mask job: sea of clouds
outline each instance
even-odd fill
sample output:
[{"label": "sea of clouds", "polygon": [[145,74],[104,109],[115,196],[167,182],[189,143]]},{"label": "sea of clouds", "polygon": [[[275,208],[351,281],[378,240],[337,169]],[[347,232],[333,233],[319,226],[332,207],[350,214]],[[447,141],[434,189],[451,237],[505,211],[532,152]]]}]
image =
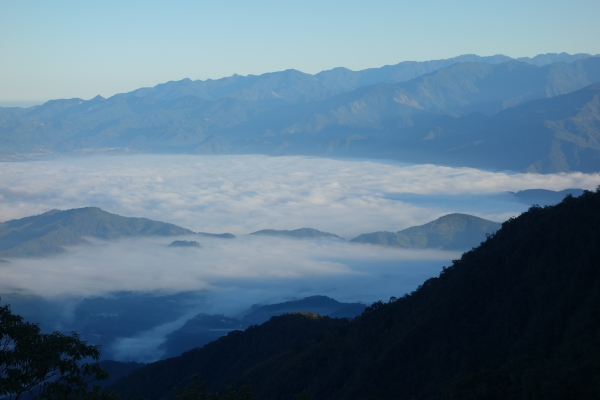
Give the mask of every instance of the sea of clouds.
[{"label": "sea of clouds", "polygon": [[[460,257],[460,253],[437,250],[404,250],[349,243],[341,240],[302,240],[246,235],[259,229],[293,229],[308,227],[334,233],[346,239],[372,231],[395,231],[425,223],[450,212],[462,212],[501,222],[526,210],[528,205],[519,203],[505,192],[536,188],[559,190],[570,188],[595,189],[600,183],[600,174],[567,173],[548,175],[482,171],[470,168],[454,168],[431,165],[412,165],[364,160],[347,160],[306,157],[157,155],[106,155],[5,163],[0,163],[0,221],[38,214],[51,210],[93,206],[124,216],[145,217],[175,224],[196,231],[218,233],[229,232],[238,236],[229,240],[195,236],[183,238],[200,242],[201,248],[168,248],[173,238],[124,239],[113,241],[91,240],[91,244],[67,248],[67,253],[43,259],[14,259],[0,265],[0,294],[15,293],[53,301],[66,320],[79,299],[119,292],[158,293],[198,292],[202,299],[190,312],[222,313],[233,316],[256,303],[273,303],[315,295],[326,295],[340,301],[369,303],[410,292],[429,277],[437,275],[443,266]],[[179,317],[133,337],[124,337],[115,342],[113,352],[117,359],[151,361],[159,357],[156,349],[166,334],[182,325],[187,318]]]},{"label": "sea of clouds", "polygon": [[[525,210],[526,206],[511,201],[490,206],[480,197],[533,188],[560,190],[568,188],[594,189],[600,182],[600,175],[576,173],[548,175],[482,171],[470,168],[454,168],[431,165],[407,165],[361,160],[342,160],[308,157],[276,157],[262,156],[128,155],[75,157],[40,161],[0,163],[0,221],[28,216],[56,209],[97,206],[107,211],[126,216],[146,217],[176,224],[196,231],[244,234],[261,229],[290,229],[309,227],[335,233],[348,239],[362,233],[383,230],[395,231],[427,222],[447,213],[461,211],[498,221],[503,221]],[[431,199],[444,195],[440,200],[421,205],[422,201],[410,202],[396,200],[400,194],[412,194]]]}]

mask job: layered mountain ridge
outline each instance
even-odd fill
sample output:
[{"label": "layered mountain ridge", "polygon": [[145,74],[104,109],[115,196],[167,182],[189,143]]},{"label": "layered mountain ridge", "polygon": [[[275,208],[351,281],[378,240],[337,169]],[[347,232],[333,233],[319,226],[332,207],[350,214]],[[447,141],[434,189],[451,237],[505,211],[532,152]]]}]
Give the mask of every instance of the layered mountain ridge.
[{"label": "layered mountain ridge", "polygon": [[[0,108],[0,154],[6,160],[23,154],[74,153],[87,151],[168,152],[210,154],[330,155],[396,159],[409,162],[435,162],[440,164],[536,172],[599,171],[597,109],[595,96],[569,95],[581,90],[598,91],[594,83],[600,81],[600,56],[559,54],[516,60],[503,56],[483,57],[467,55],[445,60],[405,63],[360,71],[338,68],[312,75],[290,70],[254,76],[234,76],[217,80],[171,82],[106,98],[54,100],[33,108]],[[486,146],[492,147],[515,124],[536,126],[534,134],[522,139],[516,134],[509,147],[521,149],[515,162],[504,156],[490,158]],[[554,100],[559,112],[550,107],[545,115],[529,106],[530,101]],[[465,125],[454,133],[447,125]]]}]

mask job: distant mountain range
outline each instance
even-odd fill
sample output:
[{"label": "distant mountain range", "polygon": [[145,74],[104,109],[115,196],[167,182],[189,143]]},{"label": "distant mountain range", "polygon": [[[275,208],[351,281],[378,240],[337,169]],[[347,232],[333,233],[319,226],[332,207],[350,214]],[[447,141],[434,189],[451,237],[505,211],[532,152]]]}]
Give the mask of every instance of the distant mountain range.
[{"label": "distant mountain range", "polygon": [[190,247],[201,248],[200,244],[196,241],[177,240],[168,245],[170,246],[168,247]]},{"label": "distant mountain range", "polygon": [[408,157],[414,160],[493,169],[508,169],[520,171],[547,173],[574,171],[592,172],[600,170],[600,83],[596,83],[585,88],[563,95],[545,99],[533,100],[517,107],[507,109],[489,117],[477,112],[457,119],[448,117],[440,118],[429,126],[416,132],[412,142],[405,147]]},{"label": "distant mountain range", "polygon": [[567,189],[560,191],[555,191],[540,189],[529,189],[516,192],[510,192],[518,201],[524,204],[543,206],[548,206],[557,204],[565,198],[565,196],[570,195],[574,197],[578,197],[584,193],[584,189]]},{"label": "distant mountain range", "polygon": [[0,153],[5,160],[23,153],[88,151],[175,152],[210,154],[296,154],[388,158],[412,162],[428,162],[484,168],[542,172],[599,170],[598,86],[593,84],[600,81],[600,57],[584,54],[570,55],[562,53],[515,60],[501,55],[489,57],[466,55],[444,60],[411,62],[360,71],[338,68],[312,75],[290,70],[254,76],[234,76],[217,80],[197,81],[183,80],[140,89],[108,98],[54,100],[32,108],[0,108]]},{"label": "distant mountain range", "polygon": [[412,227],[396,232],[386,232],[386,231],[362,234],[351,240],[352,243],[363,243],[404,248],[439,248],[451,250],[466,250],[477,245],[486,239],[486,235],[492,234],[501,228],[502,224],[466,214],[455,213],[446,215],[424,225]]},{"label": "distant mountain range", "polygon": [[276,230],[270,229],[260,230],[249,234],[251,235],[274,236],[279,237],[294,238],[298,239],[301,238],[326,238],[343,239],[336,235],[331,233],[325,232],[310,228],[299,228],[301,229],[289,230]]},{"label": "distant mountain range", "polygon": [[[113,239],[129,237],[193,235],[225,239],[236,238],[231,233],[217,234],[197,232],[171,224],[155,221],[145,218],[131,218],[109,213],[95,207],[88,207],[63,211],[53,210],[40,215],[0,223],[0,257],[41,257],[64,252],[64,247],[88,243],[86,237],[105,239]],[[500,224],[465,214],[450,214],[424,225],[408,228],[398,232],[378,232],[362,234],[350,241],[356,243],[366,243],[405,248],[418,248],[469,249],[484,240],[486,235],[500,228]],[[303,228],[292,230],[259,230],[249,235],[280,237],[294,239],[328,239],[345,240],[334,234],[309,228]],[[200,248],[198,241],[182,240],[174,240],[169,247],[191,247]]]},{"label": "distant mountain range", "polygon": [[[88,207],[63,211],[53,210],[40,215],[0,223],[0,256],[9,257],[37,257],[60,253],[65,251],[64,247],[86,243],[85,237],[91,237],[105,239],[114,239],[124,237],[163,236],[190,235],[197,234],[192,231],[172,224],[155,221],[145,218],[134,218],[124,217],[106,212],[96,207]],[[204,235],[227,238],[234,235],[228,234],[217,235],[202,233]]]}]

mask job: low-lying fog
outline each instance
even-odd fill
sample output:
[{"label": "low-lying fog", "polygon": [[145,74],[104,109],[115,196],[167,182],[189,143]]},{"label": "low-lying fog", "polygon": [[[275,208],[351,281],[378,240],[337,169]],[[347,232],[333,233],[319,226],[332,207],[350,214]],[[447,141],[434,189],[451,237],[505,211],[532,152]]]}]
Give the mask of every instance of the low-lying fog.
[{"label": "low-lying fog", "polygon": [[121,291],[173,293],[177,292],[202,291],[209,294],[210,303],[203,304],[204,311],[236,314],[254,303],[304,297],[317,294],[327,295],[341,301],[354,301],[371,302],[410,292],[426,278],[435,274],[454,257],[458,257],[460,253],[435,250],[400,250],[328,239],[312,240],[243,235],[234,239],[219,239],[180,235],[176,238],[198,241],[202,247],[168,247],[173,238],[125,239],[112,242],[93,240],[90,244],[71,247],[64,254],[42,259],[14,259],[1,267],[3,280],[0,284],[0,293],[19,290],[46,298],[86,297]]},{"label": "low-lying fog", "polygon": [[409,292],[461,254],[436,250],[401,250],[329,240],[298,240],[245,235],[260,229],[316,228],[349,239],[363,233],[385,230],[396,231],[432,220],[447,213],[462,212],[501,222],[528,209],[505,192],[536,188],[559,190],[570,188],[594,189],[600,182],[600,175],[583,173],[544,175],[481,171],[474,169],[304,157],[157,155],[71,157],[40,161],[0,163],[0,221],[43,213],[50,210],[94,206],[119,215],[144,217],[172,223],[197,231],[217,233],[229,232],[239,236],[233,240],[202,237],[176,238],[199,241],[201,248],[167,248],[173,238],[127,239],[109,242],[91,239],[91,244],[69,248],[65,254],[43,259],[14,259],[0,265],[2,302],[15,300],[14,311],[41,318],[48,329],[73,328],[82,299],[124,292],[159,295],[187,293],[185,299],[174,301],[173,315],[121,337],[111,344],[113,358],[149,361],[160,356],[155,350],[167,334],[181,325],[198,311],[234,316],[254,303],[271,303],[324,294],[339,301],[368,303]]},{"label": "low-lying fog", "polygon": [[[223,314],[234,317],[256,303],[274,303],[316,295],[325,295],[343,302],[363,302],[367,304],[411,292],[426,279],[437,274],[451,260],[459,257],[460,253],[435,250],[401,250],[358,244],[332,239],[312,240],[243,235],[233,239],[221,239],[193,236],[176,237],[200,242],[201,247],[168,247],[173,238],[127,239],[112,241],[91,240],[90,244],[70,247],[65,254],[43,259],[20,259],[0,266],[2,277],[0,292],[9,294],[8,299],[15,299],[14,293],[30,295],[28,300],[44,298],[48,304],[26,314],[37,319],[48,330],[83,330],[84,338],[95,343],[94,338],[86,336],[86,325],[73,320],[85,315],[77,309],[79,299],[124,292],[151,293],[160,296],[184,292],[184,297],[172,299],[173,312],[170,318],[157,317],[155,324],[104,344],[105,353],[118,360],[153,361],[162,355],[158,347],[165,339],[165,335],[180,327],[197,313]],[[154,304],[138,305],[135,312],[151,314]],[[13,307],[17,313],[29,302],[17,297],[18,301]],[[104,313],[114,312],[114,307],[98,310]],[[105,318],[105,323],[114,324],[114,319]],[[49,307],[55,311],[48,314],[45,307]]]},{"label": "low-lying fog", "polygon": [[[172,223],[197,231],[243,234],[262,229],[289,229],[308,227],[335,233],[348,239],[361,233],[382,230],[396,231],[411,226],[424,223],[457,209],[455,204],[447,204],[450,196],[464,203],[460,209],[485,218],[500,221],[522,212],[527,206],[511,203],[490,207],[478,197],[532,188],[559,190],[573,187],[591,189],[600,184],[600,175],[575,173],[551,175],[496,173],[467,168],[453,168],[430,165],[403,165],[362,160],[340,160],[305,157],[158,155],[132,155],[128,156],[94,156],[43,161],[0,163],[0,221],[42,213],[51,209],[65,209],[95,205],[107,211],[126,216],[145,217]],[[395,196],[403,194],[445,197],[422,206],[421,201],[398,201]]]}]

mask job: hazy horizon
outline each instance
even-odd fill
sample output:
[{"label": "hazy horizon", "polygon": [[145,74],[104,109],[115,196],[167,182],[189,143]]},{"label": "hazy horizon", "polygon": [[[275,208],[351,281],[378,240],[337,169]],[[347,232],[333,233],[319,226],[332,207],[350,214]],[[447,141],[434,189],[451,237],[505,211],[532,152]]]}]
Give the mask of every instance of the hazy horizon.
[{"label": "hazy horizon", "polygon": [[599,54],[600,29],[594,17],[600,12],[600,5],[583,0],[567,3],[558,1],[518,3],[467,2],[460,6],[435,0],[427,2],[400,3],[389,1],[368,4],[360,2],[313,2],[274,4],[265,0],[249,4],[230,2],[208,4],[185,1],[172,4],[157,2],[141,2],[90,4],[40,3],[33,7],[18,2],[3,4],[0,16],[0,34],[4,39],[0,44],[3,62],[0,66],[0,101],[22,101],[64,98],[92,98],[99,94],[105,97],[167,81],[185,79],[216,79],[235,74],[246,75],[293,69],[313,73],[342,66],[354,70],[392,65],[405,60],[418,61],[448,58],[463,54],[493,55],[498,54],[520,57],[559,52]]},{"label": "hazy horizon", "polygon": [[[86,97],[70,97],[71,98],[78,98],[87,101],[99,96],[109,98],[116,95],[123,94],[139,89],[151,88],[162,84],[189,79],[195,81],[216,81],[238,75],[242,77],[256,76],[273,73],[283,72],[286,70],[277,70],[275,71],[263,71],[255,74],[251,73],[244,75],[235,74],[220,76],[214,78],[198,79],[193,79],[187,76],[179,79],[170,79],[161,81],[157,81],[146,86],[131,88],[128,90],[117,91],[104,96],[99,92],[91,94]],[[8,108],[13,107],[27,108],[43,104],[52,100],[62,100],[69,99],[69,97],[60,98],[54,97],[50,97],[45,99],[34,98],[28,99],[12,99],[8,98],[0,100],[0,107]],[[294,68],[289,69],[312,75],[333,70],[339,68],[344,68],[356,72],[371,69],[375,69],[394,65],[405,62],[417,62],[437,60],[440,59],[426,59],[422,60],[406,59],[389,64],[373,66],[361,69],[353,70],[342,65],[331,68],[314,72],[301,71]],[[554,53],[547,53],[531,54],[517,57],[505,54],[495,53],[497,54],[472,54],[474,53],[457,54],[447,58],[453,58],[466,55],[476,55],[482,57],[491,57],[501,55],[507,56],[516,59],[521,57],[530,58],[541,55],[569,53],[558,51]],[[586,53],[594,57],[600,56],[600,54]]]}]

